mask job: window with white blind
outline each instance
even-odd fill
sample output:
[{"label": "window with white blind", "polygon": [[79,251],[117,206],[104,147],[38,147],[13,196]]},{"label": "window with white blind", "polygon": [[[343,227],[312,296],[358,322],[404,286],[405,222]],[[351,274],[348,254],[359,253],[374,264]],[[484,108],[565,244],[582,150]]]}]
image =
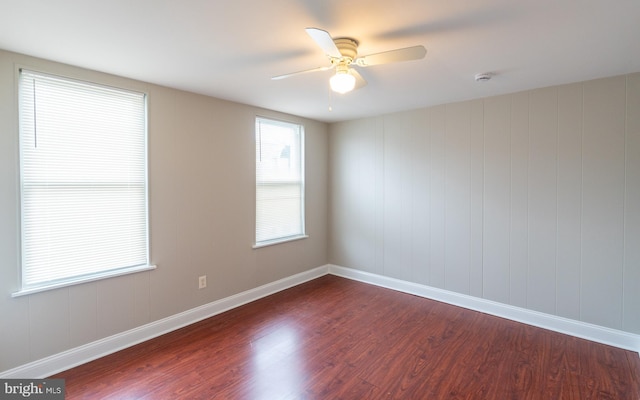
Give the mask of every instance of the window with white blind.
[{"label": "window with white blind", "polygon": [[25,70],[20,70],[19,99],[21,204],[22,288],[16,295],[152,268],[149,264],[148,241],[146,126],[146,94]]},{"label": "window with white blind", "polygon": [[262,118],[256,118],[256,234],[255,241],[257,247],[298,239],[305,237],[304,210],[304,134],[302,125]]}]

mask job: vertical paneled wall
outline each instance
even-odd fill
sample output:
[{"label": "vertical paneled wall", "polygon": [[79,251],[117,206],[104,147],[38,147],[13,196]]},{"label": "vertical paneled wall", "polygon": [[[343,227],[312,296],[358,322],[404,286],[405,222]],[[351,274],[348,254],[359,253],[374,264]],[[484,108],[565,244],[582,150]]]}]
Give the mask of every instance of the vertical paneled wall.
[{"label": "vertical paneled wall", "polygon": [[629,332],[640,334],[640,73],[445,105],[332,125],[330,138],[331,180],[330,259],[332,263]]}]

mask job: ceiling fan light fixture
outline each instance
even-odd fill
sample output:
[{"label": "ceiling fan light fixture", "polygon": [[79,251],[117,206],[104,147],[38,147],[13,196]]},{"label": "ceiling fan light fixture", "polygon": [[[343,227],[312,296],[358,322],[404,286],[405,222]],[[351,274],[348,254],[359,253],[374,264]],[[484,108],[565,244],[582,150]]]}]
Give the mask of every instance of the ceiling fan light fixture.
[{"label": "ceiling fan light fixture", "polygon": [[338,93],[343,94],[367,85],[366,81],[359,73],[357,69],[384,64],[423,59],[427,52],[424,46],[420,45],[381,52],[362,56],[358,56],[358,41],[349,37],[334,38],[325,30],[310,27],[305,29],[309,35],[324,52],[330,62],[330,66],[315,68],[272,77],[273,81],[310,72],[327,70],[335,68],[335,73],[329,80],[331,90]]},{"label": "ceiling fan light fixture", "polygon": [[356,77],[350,74],[348,69],[338,69],[335,75],[330,78],[330,86],[333,91],[342,94],[352,91],[355,87],[356,81]]}]

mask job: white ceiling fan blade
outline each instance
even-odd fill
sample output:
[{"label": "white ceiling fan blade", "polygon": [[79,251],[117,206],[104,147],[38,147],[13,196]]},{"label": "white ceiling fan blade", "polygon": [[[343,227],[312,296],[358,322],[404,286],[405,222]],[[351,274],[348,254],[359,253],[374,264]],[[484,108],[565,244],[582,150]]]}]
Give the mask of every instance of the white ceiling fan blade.
[{"label": "white ceiling fan blade", "polygon": [[278,80],[290,77],[292,76],[304,74],[312,72],[325,71],[334,68],[333,66],[326,66],[324,67],[319,67],[311,69],[300,71],[295,72],[281,75],[275,76],[270,79],[274,80]]},{"label": "white ceiling fan blade", "polygon": [[331,36],[328,32],[321,29],[315,28],[306,28],[306,31],[309,35],[328,56],[335,58],[341,58],[342,55],[337,47],[334,42]]},{"label": "white ceiling fan blade", "polygon": [[357,58],[355,61],[356,65],[364,67],[389,63],[406,61],[417,60],[424,58],[427,52],[423,45],[416,46],[388,51],[369,55]]},{"label": "white ceiling fan blade", "polygon": [[367,82],[356,69],[350,68],[349,73],[355,77],[356,81],[354,89],[358,89],[368,84],[367,83]]}]

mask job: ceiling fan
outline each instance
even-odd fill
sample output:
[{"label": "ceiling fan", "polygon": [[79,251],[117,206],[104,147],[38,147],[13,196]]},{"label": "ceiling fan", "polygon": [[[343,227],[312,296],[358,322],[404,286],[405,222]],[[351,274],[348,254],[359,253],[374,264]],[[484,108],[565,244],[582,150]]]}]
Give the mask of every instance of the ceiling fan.
[{"label": "ceiling fan", "polygon": [[330,79],[330,85],[333,91],[340,93],[345,93],[368,84],[354,67],[366,67],[396,62],[424,59],[427,51],[422,45],[415,46],[377,53],[359,57],[357,50],[359,44],[357,40],[347,37],[333,39],[327,31],[316,28],[305,28],[308,34],[325,53],[330,61],[330,65],[286,74],[272,77],[273,81],[305,73],[330,70],[335,68],[336,72]]}]

